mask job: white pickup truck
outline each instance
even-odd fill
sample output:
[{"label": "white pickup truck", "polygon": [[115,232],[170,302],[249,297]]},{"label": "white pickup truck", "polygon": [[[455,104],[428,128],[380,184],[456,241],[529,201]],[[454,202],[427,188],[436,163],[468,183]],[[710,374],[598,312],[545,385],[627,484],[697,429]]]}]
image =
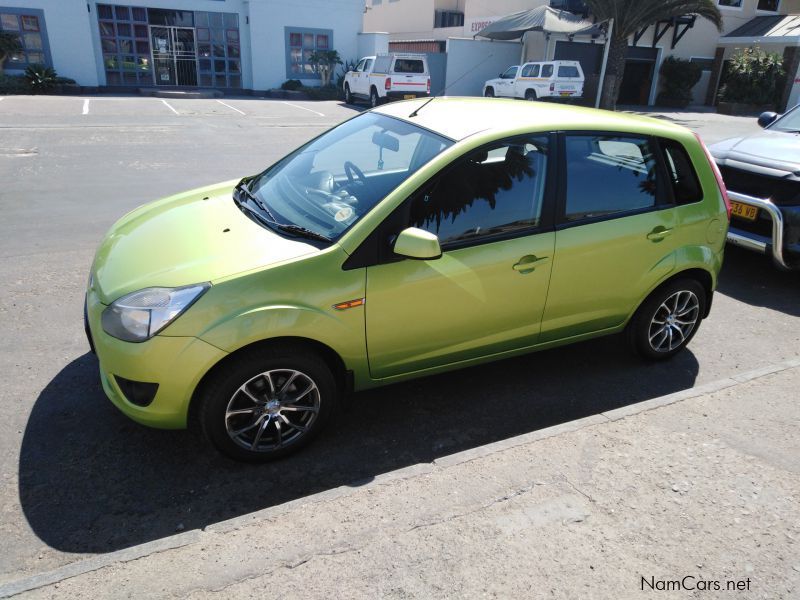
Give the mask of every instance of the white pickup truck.
[{"label": "white pickup truck", "polygon": [[534,100],[545,97],[582,97],[585,78],[580,63],[576,61],[546,61],[544,62],[529,62],[522,65],[511,66],[497,78],[486,81],[484,85],[483,95],[487,97],[504,97]]},{"label": "white pickup truck", "polygon": [[354,69],[346,73],[343,84],[346,103],[351,104],[357,99],[367,99],[373,108],[387,99],[409,99],[430,95],[430,77],[425,54],[391,53],[375,56],[369,56],[362,58]]}]

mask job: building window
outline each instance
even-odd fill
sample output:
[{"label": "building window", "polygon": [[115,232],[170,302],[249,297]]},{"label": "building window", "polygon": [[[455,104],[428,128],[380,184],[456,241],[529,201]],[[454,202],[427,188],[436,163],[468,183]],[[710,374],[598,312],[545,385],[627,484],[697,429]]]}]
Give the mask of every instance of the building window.
[{"label": "building window", "polygon": [[234,13],[196,12],[195,17],[198,55],[200,85],[207,87],[218,87],[241,88],[241,55],[238,14]]},{"label": "building window", "polygon": [[305,28],[301,29],[297,28],[285,27],[286,57],[287,65],[286,76],[290,79],[319,79],[319,75],[315,72],[310,60],[312,54],[317,51],[333,50],[333,30],[309,29]]},{"label": "building window", "polygon": [[461,27],[464,25],[464,13],[456,11],[435,11],[435,19],[434,28]]},{"label": "building window", "polygon": [[104,5],[97,5],[98,23],[107,85],[113,86],[120,85],[152,85],[153,81],[149,34],[147,26],[147,9],[137,7]]},{"label": "building window", "polygon": [[777,12],[779,8],[780,0],[759,0],[757,6],[757,10],[764,11]]},{"label": "building window", "polygon": [[741,8],[743,0],[717,0],[717,4],[722,7]]},{"label": "building window", "polygon": [[52,65],[44,25],[44,15],[41,10],[29,9],[21,9],[0,7],[0,31],[15,35],[20,42],[21,50],[8,56],[4,63],[4,67],[13,70],[21,70],[31,65],[37,64]]}]

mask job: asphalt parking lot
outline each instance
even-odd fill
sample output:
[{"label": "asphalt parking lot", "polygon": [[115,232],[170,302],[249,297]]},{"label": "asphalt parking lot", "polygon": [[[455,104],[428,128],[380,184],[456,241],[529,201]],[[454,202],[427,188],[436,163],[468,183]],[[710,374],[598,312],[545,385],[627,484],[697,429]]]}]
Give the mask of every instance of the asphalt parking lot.
[{"label": "asphalt parking lot", "polygon": [[[800,339],[800,277],[776,271],[765,257],[729,248],[712,312],[687,351],[666,364],[644,365],[630,356],[618,338],[608,338],[359,394],[348,412],[310,448],[298,456],[259,467],[226,461],[186,432],[151,431],[128,421],[104,398],[83,332],[81,312],[85,282],[95,247],[111,224],[125,212],[149,200],[191,188],[255,173],[300,144],[353,114],[355,109],[336,102],[290,102],[255,99],[189,100],[113,97],[8,97],[0,99],[0,205],[2,209],[0,316],[0,363],[6,381],[0,392],[0,545],[0,582],[53,568],[91,554],[121,549],[342,485],[360,485],[381,473],[570,420],[650,399],[799,355]],[[755,120],[694,113],[662,115],[695,129],[709,142],[756,129]]]}]

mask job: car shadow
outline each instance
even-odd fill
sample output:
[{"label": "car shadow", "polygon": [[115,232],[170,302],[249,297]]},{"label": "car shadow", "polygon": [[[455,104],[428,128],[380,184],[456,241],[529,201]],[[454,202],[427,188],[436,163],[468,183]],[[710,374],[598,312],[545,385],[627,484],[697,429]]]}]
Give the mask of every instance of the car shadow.
[{"label": "car shadow", "polygon": [[343,485],[359,485],[389,471],[536,430],[692,387],[699,365],[690,350],[665,363],[646,364],[631,356],[618,337],[611,337],[355,394],[349,408],[310,447],[291,457],[263,465],[240,464],[224,458],[189,432],[151,430],[129,421],[107,401],[98,382],[96,357],[88,353],[69,364],[46,386],[35,403],[23,437],[19,469],[19,493],[24,514],[35,533],[50,546],[63,552],[102,553],[157,539],[185,529],[193,529]]},{"label": "car shadow", "polygon": [[779,311],[792,316],[800,316],[800,273],[795,271],[791,272],[782,271],[775,267],[770,257],[734,246],[728,245],[725,251],[725,259],[718,283],[718,292],[750,305]]}]

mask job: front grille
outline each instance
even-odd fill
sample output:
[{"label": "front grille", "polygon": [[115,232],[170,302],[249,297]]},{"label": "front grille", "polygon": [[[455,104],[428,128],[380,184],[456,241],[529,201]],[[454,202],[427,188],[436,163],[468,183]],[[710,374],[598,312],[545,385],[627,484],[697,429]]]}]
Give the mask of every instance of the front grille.
[{"label": "front grille", "polygon": [[728,190],[760,198],[771,199],[775,205],[795,205],[800,204],[800,181],[794,181],[760,174],[726,166],[719,166],[724,182]]}]

